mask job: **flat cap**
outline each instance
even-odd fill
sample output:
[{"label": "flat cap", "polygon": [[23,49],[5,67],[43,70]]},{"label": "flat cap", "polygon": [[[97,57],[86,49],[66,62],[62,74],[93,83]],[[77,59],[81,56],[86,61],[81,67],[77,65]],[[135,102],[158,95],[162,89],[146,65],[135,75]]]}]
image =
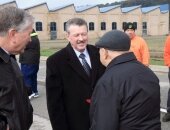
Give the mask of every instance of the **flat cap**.
[{"label": "flat cap", "polygon": [[110,31],[104,34],[99,40],[100,41],[97,41],[95,45],[97,46],[95,47],[101,48],[105,48],[109,50],[118,51],[128,51],[130,48],[130,40],[129,36],[125,33],[121,31],[117,30],[112,30],[114,31]]},{"label": "flat cap", "polygon": [[131,29],[135,31],[136,28],[134,24],[130,22],[129,22],[127,23],[126,23],[124,27],[124,31],[128,30],[126,29]]}]

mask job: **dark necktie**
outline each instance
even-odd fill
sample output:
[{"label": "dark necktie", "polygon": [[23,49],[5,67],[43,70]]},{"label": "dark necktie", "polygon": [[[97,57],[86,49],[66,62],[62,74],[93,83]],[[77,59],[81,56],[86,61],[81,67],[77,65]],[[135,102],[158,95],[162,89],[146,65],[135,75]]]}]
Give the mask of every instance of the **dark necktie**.
[{"label": "dark necktie", "polygon": [[91,69],[85,58],[85,56],[82,52],[79,56],[82,60],[84,70],[85,70],[88,76],[90,76],[90,71]]}]

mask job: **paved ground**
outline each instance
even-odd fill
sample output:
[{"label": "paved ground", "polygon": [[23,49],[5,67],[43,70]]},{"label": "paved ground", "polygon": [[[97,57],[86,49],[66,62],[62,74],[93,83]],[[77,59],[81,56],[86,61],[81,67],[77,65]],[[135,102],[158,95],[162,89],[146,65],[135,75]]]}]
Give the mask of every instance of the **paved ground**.
[{"label": "paved ground", "polygon": [[[45,85],[44,80],[45,82],[46,66],[45,68],[46,64],[45,66],[46,61],[46,57],[41,57],[40,69],[38,75],[38,82],[39,80],[38,88],[40,95],[40,97],[35,99],[32,99],[31,102],[33,106],[34,110],[34,122],[30,130],[52,130],[49,119],[46,104],[46,100]],[[168,90],[169,86],[167,75],[168,70],[167,67],[159,66],[150,66],[151,68],[156,74],[159,78],[160,79],[161,91],[161,107],[164,108],[166,107],[167,95]],[[170,130],[170,122],[166,122],[168,123],[162,123],[162,130]],[[164,113],[162,111],[161,116],[162,116],[166,113]]]}]

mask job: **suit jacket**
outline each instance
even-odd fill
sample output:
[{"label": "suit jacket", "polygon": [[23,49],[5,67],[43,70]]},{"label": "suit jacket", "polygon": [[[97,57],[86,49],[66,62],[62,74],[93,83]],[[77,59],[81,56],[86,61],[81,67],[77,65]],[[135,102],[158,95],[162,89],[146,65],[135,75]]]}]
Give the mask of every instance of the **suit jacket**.
[{"label": "suit jacket", "polygon": [[53,128],[53,130],[89,130],[90,125],[89,116],[89,108],[90,104],[88,101],[91,97],[94,87],[97,81],[104,71],[105,68],[100,62],[99,56],[98,49],[91,45],[87,45],[87,49],[91,60],[92,71],[91,72],[91,77],[89,78],[85,72],[82,66],[73,49],[69,43],[67,46],[58,52],[57,52],[51,56],[47,59],[47,67],[46,84],[47,102],[47,106],[51,123]]},{"label": "suit jacket", "polygon": [[33,115],[33,110],[27,95],[26,87],[23,82],[23,77],[18,65],[16,61],[7,54],[4,50],[0,48],[0,75],[1,73],[0,80],[0,130],[6,130],[6,124],[8,124],[10,129],[11,130],[29,130],[30,127],[32,123]]}]

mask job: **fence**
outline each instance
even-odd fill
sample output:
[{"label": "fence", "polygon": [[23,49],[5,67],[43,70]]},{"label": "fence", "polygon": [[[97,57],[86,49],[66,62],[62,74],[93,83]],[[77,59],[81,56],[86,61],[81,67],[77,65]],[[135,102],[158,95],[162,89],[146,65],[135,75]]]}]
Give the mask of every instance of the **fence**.
[{"label": "fence", "polygon": [[[151,59],[152,60],[159,61],[163,61],[163,55],[165,40],[167,36],[163,35],[165,36],[143,36],[143,37],[146,41],[148,45],[150,53]],[[48,41],[41,41],[41,47],[42,51],[44,49],[58,50],[66,46],[68,42],[67,40],[50,40]],[[99,39],[90,39],[89,42],[91,44],[95,44],[95,42]]]}]

